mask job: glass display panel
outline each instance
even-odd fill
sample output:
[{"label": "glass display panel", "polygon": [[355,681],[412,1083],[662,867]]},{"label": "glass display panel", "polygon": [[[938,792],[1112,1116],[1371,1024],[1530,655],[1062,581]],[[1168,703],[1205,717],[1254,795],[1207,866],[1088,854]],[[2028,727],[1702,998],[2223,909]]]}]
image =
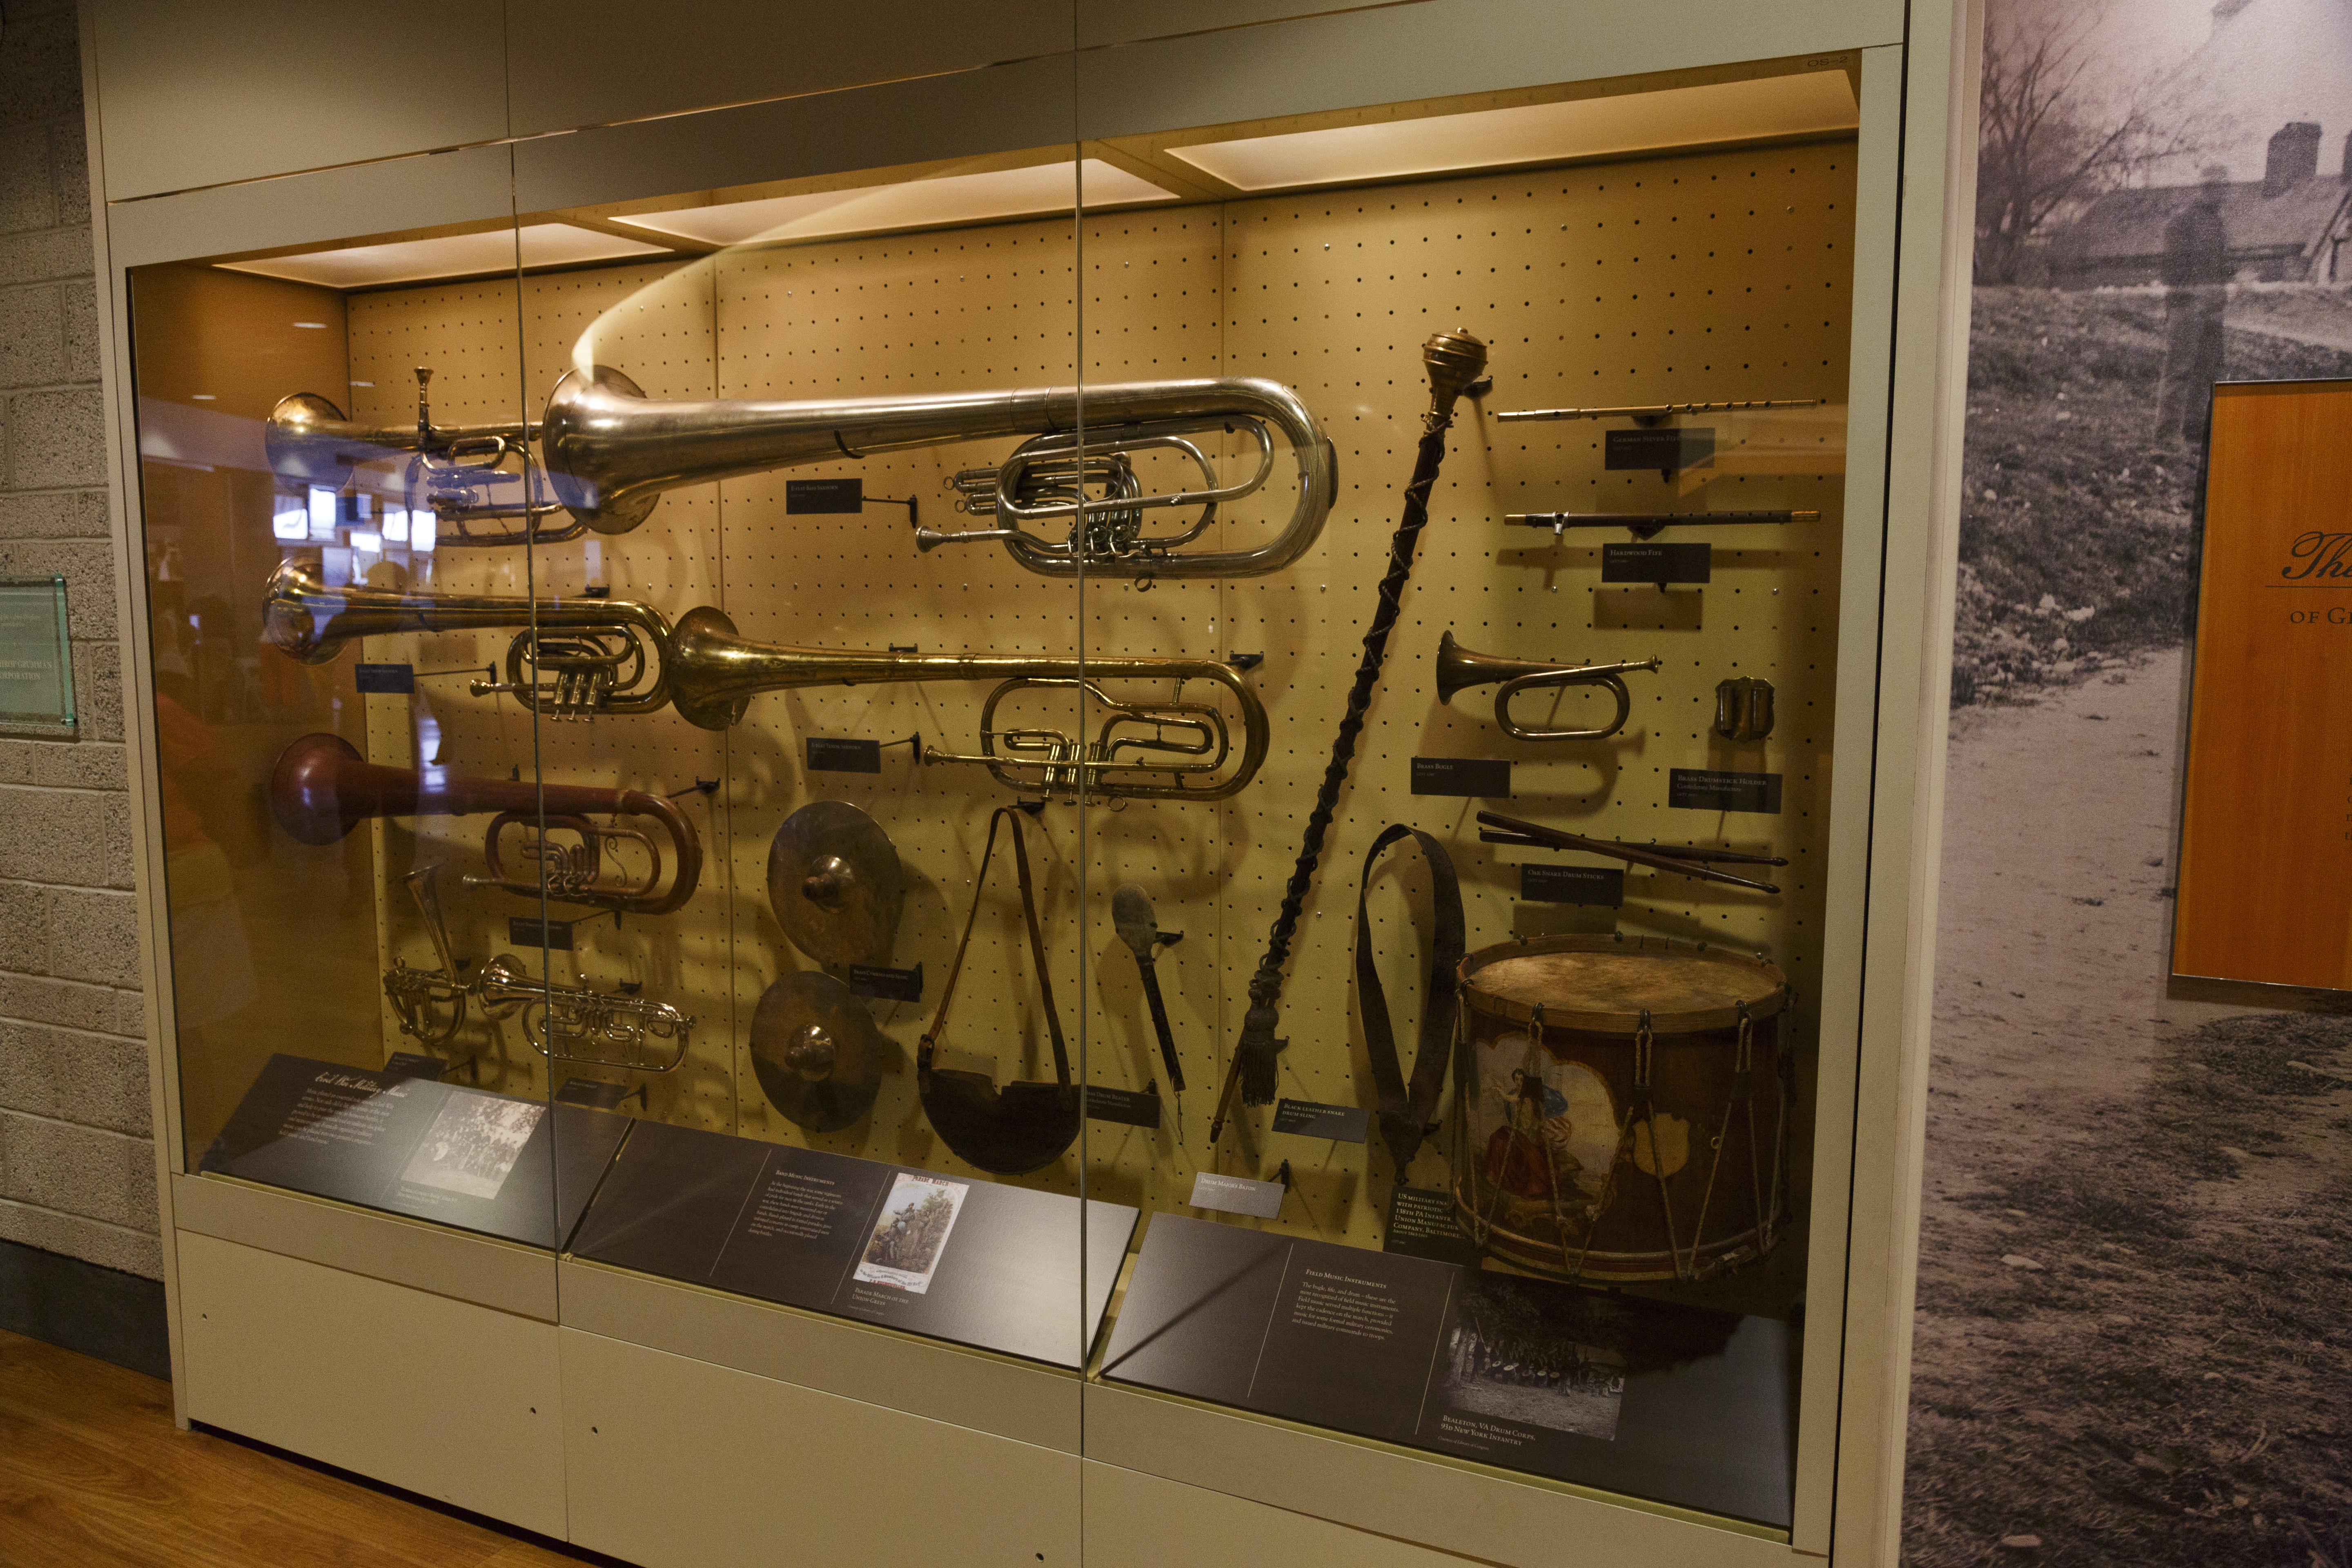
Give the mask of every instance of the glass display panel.
[{"label": "glass display panel", "polygon": [[[1615,93],[1583,86],[1162,132],[1104,142],[1099,153],[1191,196],[1164,209],[1086,213],[1085,348],[1089,390],[1138,374],[1280,385],[1327,443],[1338,479],[1327,520],[1296,557],[1086,586],[1089,658],[1184,653],[1234,662],[1272,730],[1265,766],[1229,799],[1097,814],[1087,900],[1096,942],[1089,1080],[1123,1094],[1183,1080],[1156,1131],[1088,1123],[1088,1179],[1146,1210],[1137,1251],[1089,1265],[1121,1269],[1118,1312],[1096,1367],[1107,1390],[1183,1396],[1457,1460],[1784,1529],[1790,1521],[1808,1236],[1843,515],[1856,104],[1847,71],[1759,69],[1736,79]],[[1219,508],[1198,548],[1269,538],[1315,470],[1276,437],[1265,487]],[[1188,452],[1136,452],[1145,491],[1198,484]],[[1260,449],[1246,426],[1202,445],[1246,477]]]},{"label": "glass display panel", "polygon": [[1857,110],[1848,70],[1759,68],[1639,91],[1540,89],[732,185],[625,192],[599,205],[133,273],[134,347],[182,1106],[190,1168],[521,1239],[593,1264],[1012,1357],[1128,1401],[1180,1397],[1528,1479],[1787,1528],[1807,1297],[1816,1135],[1852,1113],[1816,1100],[1827,868],[1837,702]]},{"label": "glass display panel", "polygon": [[[991,529],[986,487],[1026,442],[1020,480],[1053,507],[1052,440],[1076,421],[1076,162],[1066,146],[841,178],[693,191],[361,246],[160,268],[137,279],[156,602],[166,605],[191,554],[226,608],[214,621],[276,697],[226,788],[249,808],[256,857],[284,872],[251,896],[284,920],[243,936],[272,1008],[215,1014],[199,921],[175,925],[192,1167],[509,1236],[607,1265],[1077,1370],[1108,1304],[1108,1277],[1087,1298],[1083,1252],[1124,1253],[1138,1211],[1079,1199],[1081,819],[1066,802],[1094,776],[1079,743],[1078,579],[1045,547],[1025,561]],[[181,389],[166,372],[201,350],[207,388],[237,366],[235,491],[202,511],[178,495],[212,450],[177,434],[223,395]],[[165,657],[159,710],[170,733],[182,690]],[[198,776],[166,746],[167,793]]]},{"label": "glass display panel", "polygon": [[[542,1024],[537,716],[472,699],[468,679],[492,680],[494,630],[438,627],[420,609],[468,602],[460,627],[529,626],[533,571],[529,548],[469,549],[483,517],[521,493],[523,435],[513,226],[502,215],[425,247],[457,259],[436,270],[408,256],[347,288],[311,281],[304,256],[142,268],[131,277],[143,511],[183,1124],[189,1167],[551,1247],[580,1210],[623,1128],[611,1120],[558,1149]],[[438,279],[425,289],[401,288],[403,268]]]}]

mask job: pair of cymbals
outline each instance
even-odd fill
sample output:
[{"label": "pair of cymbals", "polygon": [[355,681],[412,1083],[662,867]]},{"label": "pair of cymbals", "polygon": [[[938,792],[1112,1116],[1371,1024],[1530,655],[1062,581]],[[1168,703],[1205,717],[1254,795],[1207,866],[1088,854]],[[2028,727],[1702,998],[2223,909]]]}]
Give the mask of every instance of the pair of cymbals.
[{"label": "pair of cymbals", "polygon": [[[889,955],[906,898],[903,870],[888,835],[865,812],[846,802],[821,801],[803,805],[785,820],[772,846],[767,876],[772,910],[793,946],[828,967],[884,963]],[[830,973],[803,971],[779,979],[762,994],[751,1027],[753,1066],[765,1095],[782,1115],[810,1131],[836,1131],[864,1117],[876,1097],[886,1043],[863,1001]]]}]

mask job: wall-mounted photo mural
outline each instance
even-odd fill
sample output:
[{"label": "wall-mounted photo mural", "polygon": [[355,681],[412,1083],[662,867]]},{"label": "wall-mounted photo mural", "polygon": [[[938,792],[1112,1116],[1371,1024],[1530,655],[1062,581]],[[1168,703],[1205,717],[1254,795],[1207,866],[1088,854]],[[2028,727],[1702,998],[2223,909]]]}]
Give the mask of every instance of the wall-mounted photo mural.
[{"label": "wall-mounted photo mural", "polygon": [[2352,377],[2352,5],[2344,0],[1987,0],[1958,626],[1905,1538],[1916,1568],[1991,1563],[2352,1564],[2352,1017],[2342,995],[2200,986],[2168,981],[2208,412],[2212,383]]}]

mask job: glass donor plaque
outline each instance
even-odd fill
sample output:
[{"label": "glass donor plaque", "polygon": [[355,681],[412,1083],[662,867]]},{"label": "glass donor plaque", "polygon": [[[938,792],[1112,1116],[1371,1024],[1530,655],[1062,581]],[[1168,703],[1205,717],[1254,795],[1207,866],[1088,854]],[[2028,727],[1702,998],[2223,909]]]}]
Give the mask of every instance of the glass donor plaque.
[{"label": "glass donor plaque", "polygon": [[68,626],[65,579],[61,577],[0,578],[0,728],[69,732],[77,729]]}]

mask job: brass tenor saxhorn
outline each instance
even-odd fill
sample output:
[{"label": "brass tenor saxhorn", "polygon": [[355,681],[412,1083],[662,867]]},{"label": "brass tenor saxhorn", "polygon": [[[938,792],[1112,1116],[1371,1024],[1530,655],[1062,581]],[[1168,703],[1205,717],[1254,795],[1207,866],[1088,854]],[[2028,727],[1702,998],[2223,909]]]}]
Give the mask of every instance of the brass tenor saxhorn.
[{"label": "brass tenor saxhorn", "polygon": [[[391,458],[406,457],[404,499],[411,509],[431,510],[439,525],[437,544],[452,547],[558,543],[581,536],[585,525],[574,520],[551,527],[542,522],[563,510],[542,495],[542,477],[530,452],[540,426],[520,422],[436,426],[431,415],[427,393],[433,371],[419,365],[417,415],[413,426],[363,424],[349,419],[336,404],[315,393],[298,393],[280,399],[264,423],[265,451],[272,472],[299,483],[343,489],[356,467]],[[477,535],[467,523],[479,520],[521,520],[522,526]],[[519,488],[517,499],[494,499],[493,491]]]},{"label": "brass tenor saxhorn", "polygon": [[[456,776],[436,768],[410,769],[367,763],[349,742],[331,733],[312,733],[290,742],[275,765],[268,787],[272,814],[284,831],[303,843],[326,846],[345,837],[359,822],[374,817],[495,814],[485,833],[484,854],[488,875],[464,879],[467,887],[494,887],[526,895],[636,913],[661,915],[681,907],[696,890],[702,858],[698,833],[674,800],[637,791]],[[604,851],[623,842],[637,844],[650,859],[652,868],[638,881],[603,881]],[[662,880],[664,856],[651,835],[635,827],[591,822],[591,816],[651,817],[670,840],[675,869],[666,888]],[[540,875],[525,879],[510,870],[503,860],[502,841],[509,826],[520,829],[520,856],[537,864]],[[568,843],[552,837],[559,831],[573,836]]]},{"label": "brass tenor saxhorn", "polygon": [[[1469,688],[1500,683],[1495,697],[1495,722],[1514,739],[1531,742],[1599,740],[1616,734],[1629,720],[1631,699],[1622,675],[1637,670],[1657,670],[1663,662],[1658,658],[1605,665],[1567,666],[1507,658],[1462,648],[1449,630],[1442,636],[1434,670],[1440,701],[1449,701],[1459,691]],[[1615,716],[1606,726],[1589,729],[1542,729],[1519,725],[1510,716],[1510,701],[1528,689],[1593,684],[1606,689],[1614,700]]]},{"label": "brass tenor saxhorn", "polygon": [[[599,366],[565,374],[551,395],[542,422],[542,458],[554,494],[574,516],[603,533],[624,533],[643,521],[663,490],[752,473],[974,439],[1029,437],[1001,468],[952,476],[961,509],[992,518],[999,526],[949,532],[917,530],[918,546],[997,539],[1025,569],[1055,576],[1090,571],[1137,576],[1203,577],[1265,574],[1295,561],[1318,537],[1336,495],[1336,454],[1310,412],[1289,387],[1254,378],[1139,382],[1067,387],[833,400],[650,400],[621,372]],[[1216,521],[1217,508],[1255,492],[1274,469],[1272,432],[1279,430],[1297,465],[1298,496],[1289,519],[1273,541],[1253,551],[1184,551]],[[1151,448],[1176,450],[1204,474],[1200,489],[1147,494],[1134,482],[1129,453]],[[1243,434],[1258,451],[1255,475],[1223,486],[1194,438],[1230,430]],[[1146,532],[1145,511],[1197,505],[1201,513],[1175,531]],[[1034,524],[1064,521],[1059,537],[1030,531]]]},{"label": "brass tenor saxhorn", "polygon": [[264,635],[278,647],[305,664],[334,659],[353,638],[400,633],[518,628],[505,657],[505,679],[473,681],[472,694],[511,693],[526,709],[559,719],[592,719],[599,713],[631,714],[657,711],[667,700],[664,657],[670,624],[659,611],[639,603],[599,598],[538,599],[488,595],[446,595],[325,584],[311,564],[289,559],[273,572],[265,598]]},{"label": "brass tenor saxhorn", "polygon": [[[1086,791],[1112,798],[1223,799],[1246,785],[1269,749],[1269,723],[1263,703],[1230,667],[1213,660],[1164,657],[1058,658],[1020,655],[930,655],[845,651],[760,643],[741,637],[725,614],[705,606],[679,619],[669,647],[669,688],[676,707],[691,723],[719,731],[740,721],[751,696],[762,691],[896,682],[997,680],[981,712],[980,752],[960,754],[926,747],[921,762],[979,764],[1009,788],[1046,793]],[[998,726],[998,706],[1015,691],[1043,688],[1078,691],[1104,707],[1103,722],[1091,742],[1057,730]],[[1240,761],[1221,777],[1234,748],[1225,717],[1213,704],[1182,700],[1181,683],[1202,679],[1225,689],[1239,705],[1244,731]],[[1097,683],[1136,679],[1177,681],[1178,697],[1166,702],[1123,703],[1111,700]],[[1173,782],[1153,783],[1150,775],[1171,775]]]}]

